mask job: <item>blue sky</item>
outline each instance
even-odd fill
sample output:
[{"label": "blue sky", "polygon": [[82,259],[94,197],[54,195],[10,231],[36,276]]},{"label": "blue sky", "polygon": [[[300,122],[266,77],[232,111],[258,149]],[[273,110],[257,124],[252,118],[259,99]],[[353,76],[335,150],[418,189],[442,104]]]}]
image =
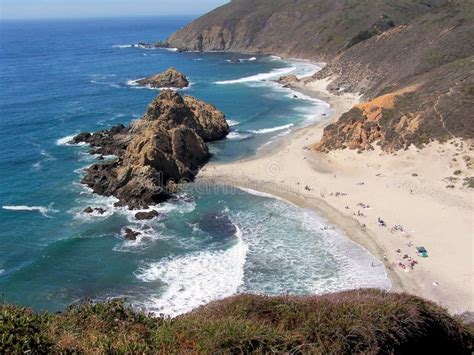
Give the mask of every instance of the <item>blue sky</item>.
[{"label": "blue sky", "polygon": [[13,19],[26,18],[30,19],[43,18],[70,18],[93,17],[138,16],[153,15],[193,15],[202,14],[229,1],[225,0],[0,0],[0,18],[5,19]]}]

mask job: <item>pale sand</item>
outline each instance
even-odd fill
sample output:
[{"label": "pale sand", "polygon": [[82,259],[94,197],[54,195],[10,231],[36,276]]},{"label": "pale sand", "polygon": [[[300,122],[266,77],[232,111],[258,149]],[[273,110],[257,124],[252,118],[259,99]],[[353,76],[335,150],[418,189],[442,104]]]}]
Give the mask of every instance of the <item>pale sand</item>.
[{"label": "pale sand", "polygon": [[[474,152],[469,150],[470,143],[464,142],[462,148],[457,148],[450,142],[444,144],[434,143],[418,152],[415,148],[390,155],[377,150],[360,154],[355,151],[345,150],[322,154],[306,148],[320,139],[324,125],[334,120],[359,101],[359,97],[352,95],[334,96],[325,90],[327,83],[319,81],[300,86],[299,90],[330,103],[333,112],[325,123],[296,130],[285,139],[278,142],[277,147],[250,159],[229,164],[212,164],[205,167],[197,177],[203,181],[245,187],[279,196],[302,207],[315,209],[330,222],[339,226],[347,235],[385,263],[394,291],[405,291],[433,301],[445,307],[453,314],[474,310],[473,246],[472,241],[474,229],[473,209],[474,191],[462,186],[462,178],[474,175],[462,157],[468,155],[474,161]],[[405,271],[399,266],[390,266],[402,260],[405,253],[419,262],[413,270]],[[455,188],[445,188],[452,183],[443,180],[458,169],[462,170],[460,181],[454,182]],[[415,246],[425,246],[430,256],[424,259],[416,255]],[[389,228],[397,224],[402,225],[405,232],[396,231],[392,233]],[[389,227],[378,226],[378,216],[385,221]],[[359,203],[367,204],[370,208],[358,207]],[[358,210],[366,216],[357,216]],[[397,254],[396,249],[401,249],[401,254]],[[337,192],[347,194],[336,196]],[[306,184],[312,191],[305,189]]]}]

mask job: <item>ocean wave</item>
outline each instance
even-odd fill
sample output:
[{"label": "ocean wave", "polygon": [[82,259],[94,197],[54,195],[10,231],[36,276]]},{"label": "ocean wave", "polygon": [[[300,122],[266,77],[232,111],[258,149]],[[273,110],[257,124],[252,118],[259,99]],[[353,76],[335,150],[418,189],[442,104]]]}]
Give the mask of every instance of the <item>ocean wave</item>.
[{"label": "ocean wave", "polygon": [[56,141],[56,145],[69,145],[69,143],[77,134],[78,133],[71,135],[60,138]]},{"label": "ocean wave", "polygon": [[280,294],[320,294],[358,288],[373,288],[390,289],[390,284],[383,267],[363,248],[349,240],[343,232],[312,211],[297,207],[272,195],[244,189],[246,192],[269,199],[257,204],[259,210],[235,211],[232,215],[233,221],[240,226],[243,233],[243,240],[248,246],[245,268],[244,292],[275,295]]},{"label": "ocean wave", "polygon": [[250,137],[251,136],[250,134],[246,134],[236,131],[231,131],[227,136],[226,138],[230,140],[244,140]]},{"label": "ocean wave", "polygon": [[121,48],[119,49],[130,48],[135,47],[135,45],[129,44],[127,45],[114,45],[111,47],[116,48]]},{"label": "ocean wave", "polygon": [[288,124],[286,125],[269,128],[262,129],[256,130],[250,130],[247,132],[250,132],[256,134],[265,134],[282,130],[287,130],[294,126],[294,124]]},{"label": "ocean wave", "polygon": [[238,84],[256,82],[277,78],[280,76],[291,73],[297,69],[295,66],[285,68],[275,69],[268,73],[263,73],[251,76],[233,80],[219,81],[213,83],[219,85]]},{"label": "ocean wave", "polygon": [[242,233],[239,227],[234,224],[236,228],[236,243],[225,251],[204,251],[165,260],[142,267],[134,274],[138,279],[145,282],[152,282],[159,281],[166,284],[166,289],[160,297],[152,297],[144,302],[148,311],[158,314],[163,314],[174,316],[188,312],[197,307],[218,299],[230,296],[238,292],[244,281],[244,267],[248,248],[242,238]]},{"label": "ocean wave", "polygon": [[146,79],[144,78],[137,78],[139,79],[126,80],[126,85],[134,89],[145,89],[157,91],[167,90],[178,91],[183,91],[188,90],[192,87],[194,83],[192,82],[189,83],[188,87],[181,88],[171,87],[166,87],[156,88],[149,85],[142,85],[138,83],[139,80]]},{"label": "ocean wave", "polygon": [[59,211],[48,207],[41,206],[37,206],[17,205],[5,205],[1,207],[6,210],[17,211],[27,211],[40,212],[43,216],[47,217],[51,217],[47,214],[49,213],[55,213]]},{"label": "ocean wave", "polygon": [[227,120],[228,125],[231,127],[236,126],[240,124],[240,122],[233,120]]},{"label": "ocean wave", "polygon": [[249,194],[260,197],[270,198],[276,200],[281,201],[288,204],[297,207],[294,204],[275,195],[268,193],[262,192],[248,188],[242,187],[236,187],[239,189]]},{"label": "ocean wave", "polygon": [[[127,226],[122,229],[119,238],[123,241],[113,248],[114,251],[119,252],[139,252],[147,248],[154,242],[158,240],[164,240],[172,238],[166,236],[152,228],[143,224],[142,226],[132,225]],[[140,233],[135,240],[125,240],[125,230],[129,228],[136,232]]]},{"label": "ocean wave", "polygon": [[274,55],[270,55],[269,58],[271,61],[281,61],[282,59],[282,57]]}]

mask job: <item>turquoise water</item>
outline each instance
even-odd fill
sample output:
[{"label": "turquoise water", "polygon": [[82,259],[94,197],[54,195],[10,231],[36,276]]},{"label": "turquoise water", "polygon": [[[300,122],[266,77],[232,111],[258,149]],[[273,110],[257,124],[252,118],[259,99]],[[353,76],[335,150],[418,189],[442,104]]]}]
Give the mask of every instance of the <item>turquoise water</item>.
[{"label": "turquoise water", "polygon": [[[95,161],[87,152],[87,147],[65,145],[66,137],[80,132],[102,129],[139,118],[158,91],[134,86],[132,81],[173,66],[187,74],[192,84],[183,94],[190,94],[214,104],[226,114],[233,129],[229,138],[211,145],[214,161],[231,161],[250,156],[267,144],[290,132],[292,128],[322,120],[329,109],[325,103],[310,99],[278,86],[270,80],[286,73],[307,75],[319,69],[309,63],[281,61],[278,57],[215,53],[180,53],[162,49],[149,50],[129,47],[140,41],[151,42],[165,37],[191,20],[187,18],[147,18],[111,20],[35,22],[0,22],[0,167],[0,292],[5,299],[39,309],[58,310],[81,298],[104,299],[111,297],[126,297],[135,305],[158,313],[177,314],[214,299],[241,292],[310,294],[359,287],[390,287],[382,266],[370,267],[374,260],[366,251],[347,240],[343,234],[315,214],[274,198],[249,191],[212,189],[198,192],[191,183],[177,199],[155,207],[163,214],[157,221],[140,223],[125,209],[113,208],[113,199],[96,196],[79,183],[83,168]],[[125,242],[122,237],[123,229],[128,226],[143,232],[136,242]],[[108,211],[102,216],[86,216],[81,212],[86,206],[103,207]],[[234,56],[245,60],[237,65],[227,61]]]}]

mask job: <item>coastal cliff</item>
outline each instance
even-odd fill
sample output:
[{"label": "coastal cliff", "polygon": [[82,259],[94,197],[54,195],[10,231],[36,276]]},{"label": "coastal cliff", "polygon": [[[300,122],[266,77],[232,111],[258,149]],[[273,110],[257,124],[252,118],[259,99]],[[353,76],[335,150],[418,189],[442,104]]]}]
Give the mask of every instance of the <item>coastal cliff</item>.
[{"label": "coastal cliff", "polygon": [[317,1],[299,0],[290,2],[279,0],[235,0],[198,19],[174,34],[167,41],[168,45],[185,50],[269,53],[326,62],[326,67],[309,80],[331,79],[327,89],[336,94],[361,92],[365,108],[375,109],[376,115],[356,106],[338,122],[326,128],[323,139],[315,148],[324,151],[341,148],[370,149],[373,144],[379,144],[386,152],[406,148],[412,144],[420,147],[433,140],[444,141],[451,138],[474,138],[474,5],[473,1],[461,0],[399,1],[395,2],[354,0],[342,1],[321,0]]},{"label": "coastal cliff", "polygon": [[91,146],[91,154],[112,155],[116,157],[111,161],[97,163],[88,168],[82,182],[101,195],[114,196],[119,199],[118,205],[126,205],[131,209],[146,208],[150,205],[165,201],[176,189],[176,184],[184,180],[189,181],[193,179],[203,164],[208,160],[210,156],[206,142],[222,139],[228,134],[229,128],[224,115],[213,106],[190,96],[183,97],[177,92],[165,90],[149,105],[143,117],[132,123],[130,127],[119,125],[111,129],[93,133],[83,132],[72,139],[71,144],[86,143]]}]

